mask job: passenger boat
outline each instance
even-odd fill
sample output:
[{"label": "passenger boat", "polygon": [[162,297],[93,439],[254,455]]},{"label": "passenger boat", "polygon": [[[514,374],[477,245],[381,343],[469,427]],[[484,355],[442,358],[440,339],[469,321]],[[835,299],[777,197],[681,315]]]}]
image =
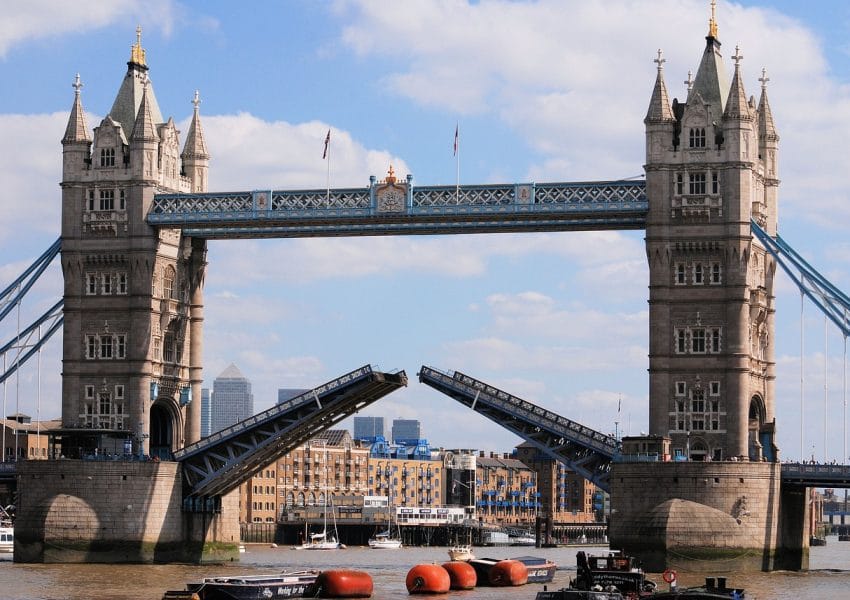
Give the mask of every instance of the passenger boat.
[{"label": "passenger boat", "polygon": [[12,518],[7,510],[0,505],[0,553],[12,553],[14,550],[14,530]]},{"label": "passenger boat", "polygon": [[670,585],[669,591],[658,591],[656,583],[646,578],[644,572],[635,563],[633,559],[619,552],[613,552],[603,556],[587,556],[581,550],[577,555],[577,577],[570,581],[570,586],[559,590],[544,590],[537,593],[536,600],[628,600],[635,599],[658,600],[743,600],[746,596],[744,590],[739,588],[727,588],[725,577],[707,577],[704,586],[684,588],[677,587],[676,583],[677,577],[675,571],[668,570],[663,573],[663,580]]},{"label": "passenger boat", "polygon": [[532,535],[528,533],[522,533],[515,535],[509,535],[510,546],[536,546],[536,538]]},{"label": "passenger boat", "polygon": [[166,591],[162,600],[264,600],[278,598],[302,598],[321,573],[317,570],[300,570],[264,575],[252,575],[207,577],[198,582],[186,583],[186,590]]},{"label": "passenger boat", "polygon": [[450,560],[455,561],[468,561],[475,558],[473,551],[472,546],[467,544],[461,544],[459,545],[455,545],[449,548],[448,553]]}]

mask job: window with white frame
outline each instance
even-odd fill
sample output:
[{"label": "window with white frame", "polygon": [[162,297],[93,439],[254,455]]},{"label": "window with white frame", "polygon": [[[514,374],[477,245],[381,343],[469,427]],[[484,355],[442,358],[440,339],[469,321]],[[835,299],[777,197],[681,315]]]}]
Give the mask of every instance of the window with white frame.
[{"label": "window with white frame", "polygon": [[104,359],[113,359],[113,343],[114,341],[111,335],[104,335],[100,337],[100,354],[99,358]]},{"label": "window with white frame", "polygon": [[106,360],[126,358],[127,343],[126,334],[120,333],[104,333],[100,334],[86,334],[84,343],[86,359],[102,359]]},{"label": "window with white frame", "polygon": [[682,354],[687,352],[687,338],[685,329],[676,329],[674,332],[675,343],[676,353]]},{"label": "window with white frame", "polygon": [[118,210],[123,211],[126,209],[126,194],[124,189],[122,188],[123,189],[119,189],[119,205]]},{"label": "window with white frame", "polygon": [[100,198],[99,211],[114,211],[114,198],[115,194],[113,189],[100,189]]},{"label": "window with white frame", "polygon": [[153,350],[153,354],[152,359],[157,361],[161,360],[161,337],[154,337],[152,346]]},{"label": "window with white frame", "polygon": [[704,127],[695,127],[689,129],[689,148],[704,148],[706,144],[706,131]]},{"label": "window with white frame", "polygon": [[716,285],[721,283],[721,267],[720,262],[715,261],[710,264],[710,284]]},{"label": "window with white frame", "polygon": [[691,172],[689,175],[689,194],[693,195],[706,194],[706,172]]},{"label": "window with white frame", "polygon": [[118,272],[117,275],[117,288],[116,292],[120,295],[126,295],[128,292],[128,281],[126,272]]},{"label": "window with white frame", "polygon": [[691,338],[691,352],[696,353],[706,353],[706,332],[704,328],[694,328],[690,330]]},{"label": "window with white frame", "polygon": [[720,396],[720,381],[711,381],[709,385],[709,392],[711,396]]},{"label": "window with white frame", "polygon": [[97,273],[86,273],[86,295],[96,295],[98,286],[97,285]]},{"label": "window with white frame", "polygon": [[96,335],[85,335],[86,359],[96,359],[98,356],[98,339]]},{"label": "window with white frame", "polygon": [[95,389],[93,385],[86,385],[84,389],[85,389],[85,399],[89,400],[93,400],[95,396]]},{"label": "window with white frame", "polygon": [[717,171],[711,173],[711,194],[715,195],[719,194],[719,175]]},{"label": "window with white frame", "polygon": [[676,285],[684,285],[687,283],[686,278],[686,267],[684,263],[675,263],[675,273],[674,280]]},{"label": "window with white frame", "polygon": [[102,148],[100,151],[100,167],[111,167],[115,166],[115,148]]},{"label": "window with white frame", "polygon": [[711,336],[710,339],[710,352],[715,353],[719,353],[721,350],[721,328],[711,328],[710,331]]},{"label": "window with white frame", "polygon": [[115,388],[115,399],[118,400],[123,400],[124,398],[124,385],[116,385]]},{"label": "window with white frame", "polygon": [[696,262],[693,266],[693,284],[700,285],[704,283],[704,272],[702,263]]},{"label": "window with white frame", "polygon": [[163,287],[162,294],[164,298],[169,299],[174,298],[174,284],[176,273],[173,267],[167,266],[163,272]]},{"label": "window with white frame", "polygon": [[686,392],[686,382],[682,381],[676,381],[675,384],[676,396],[685,396]]},{"label": "window with white frame", "polygon": [[114,338],[115,342],[115,354],[117,359],[122,359],[126,358],[126,334],[115,334]]},{"label": "window with white frame", "polygon": [[91,190],[88,190],[88,211],[94,211],[95,209],[95,192],[93,189],[89,189]]},{"label": "window with white frame", "polygon": [[101,289],[103,294],[107,295],[112,294],[112,278],[111,273],[102,273],[101,276]]},{"label": "window with white frame", "polygon": [[676,173],[676,194],[681,196],[684,192],[684,177],[683,173]]}]

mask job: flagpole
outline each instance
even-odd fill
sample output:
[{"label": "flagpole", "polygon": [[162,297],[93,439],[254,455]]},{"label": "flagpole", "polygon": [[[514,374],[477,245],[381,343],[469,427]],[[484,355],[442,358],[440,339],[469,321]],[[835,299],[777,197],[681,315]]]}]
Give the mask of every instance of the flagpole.
[{"label": "flagpole", "polygon": [[454,146],[455,150],[456,162],[456,204],[459,204],[459,125],[456,125],[455,142]]},{"label": "flagpole", "polygon": [[329,183],[330,171],[330,129],[329,129],[326,137],[325,144],[325,150],[323,158],[327,158],[327,163],[326,167],[327,171],[326,178],[326,207],[330,208],[330,187]]}]

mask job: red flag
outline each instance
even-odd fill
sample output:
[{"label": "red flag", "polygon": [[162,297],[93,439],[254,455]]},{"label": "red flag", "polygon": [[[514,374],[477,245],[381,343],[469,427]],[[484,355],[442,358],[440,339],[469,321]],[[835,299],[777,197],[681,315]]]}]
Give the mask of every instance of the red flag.
[{"label": "red flag", "polygon": [[324,149],[322,158],[325,159],[327,158],[328,151],[330,139],[330,129],[329,129],[324,142]]},{"label": "red flag", "polygon": [[455,156],[457,155],[458,147],[458,136],[459,134],[458,125],[456,125],[456,129],[454,139],[453,151],[453,155]]}]

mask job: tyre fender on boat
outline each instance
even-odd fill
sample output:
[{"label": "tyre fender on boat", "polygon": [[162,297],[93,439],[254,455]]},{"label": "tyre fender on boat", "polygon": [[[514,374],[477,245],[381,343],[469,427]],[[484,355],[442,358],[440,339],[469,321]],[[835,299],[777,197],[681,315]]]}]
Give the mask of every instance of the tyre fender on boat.
[{"label": "tyre fender on boat", "polygon": [[420,564],[411,568],[408,573],[406,579],[406,585],[407,589],[410,594],[430,594],[447,593],[451,585],[451,579],[448,571],[442,566],[438,564]]},{"label": "tyre fender on boat", "polygon": [[517,560],[503,560],[496,563],[490,570],[488,579],[491,585],[504,587],[511,586],[517,586],[526,584],[528,580],[528,570],[525,564]]},{"label": "tyre fender on boat", "polygon": [[304,597],[325,598],[370,598],[373,591],[373,582],[371,576],[366,572],[354,570],[328,570],[320,572],[315,581],[304,593]]},{"label": "tyre fender on boat", "polygon": [[466,590],[473,589],[477,583],[477,574],[473,566],[467,562],[461,561],[450,561],[442,564],[442,567],[448,572],[450,579],[450,590]]}]

